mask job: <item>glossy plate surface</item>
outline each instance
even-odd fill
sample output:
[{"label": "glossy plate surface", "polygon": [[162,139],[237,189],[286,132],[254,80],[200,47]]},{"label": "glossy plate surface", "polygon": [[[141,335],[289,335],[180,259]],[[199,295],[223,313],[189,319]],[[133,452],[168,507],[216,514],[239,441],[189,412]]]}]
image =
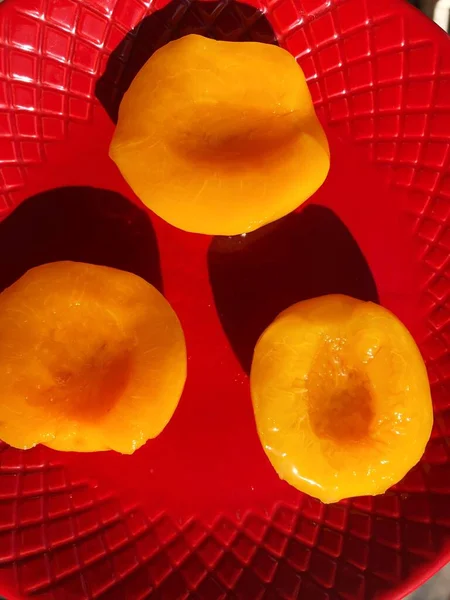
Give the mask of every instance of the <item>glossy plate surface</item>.
[{"label": "glossy plate surface", "polygon": [[[185,328],[189,354],[189,374],[186,390],[176,414],[162,435],[128,458],[112,453],[89,455],[62,454],[39,447],[26,452],[0,446],[0,591],[11,600],[28,597],[55,599],[224,598],[298,598],[309,600],[399,598],[448,561],[450,546],[450,44],[445,33],[401,0],[264,0],[251,6],[231,0],[212,2],[173,0],[169,5],[143,0],[5,0],[0,10],[0,289],[10,284],[32,266],[53,260],[75,259],[132,270],[158,286],[175,308]],[[302,211],[247,237],[213,238],[180,233],[141,208],[106,154],[121,96],[142,63],[164,42],[192,31],[223,39],[277,42],[296,55],[307,76],[316,107],[331,142],[332,166],[327,182]],[[424,459],[401,483],[382,497],[357,499],[328,506],[296,492],[274,474],[257,439],[249,395],[247,375],[252,349],[260,332],[280,310],[297,300],[332,291],[380,301],[404,321],[419,343],[427,363],[433,394],[435,425]]]}]

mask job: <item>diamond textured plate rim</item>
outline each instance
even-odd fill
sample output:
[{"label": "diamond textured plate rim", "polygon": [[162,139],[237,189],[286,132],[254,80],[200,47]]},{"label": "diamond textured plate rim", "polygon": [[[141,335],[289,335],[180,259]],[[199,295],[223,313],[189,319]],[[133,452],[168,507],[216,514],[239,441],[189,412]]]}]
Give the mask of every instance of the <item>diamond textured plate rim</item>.
[{"label": "diamond textured plate rim", "polygon": [[[436,425],[423,461],[390,494],[327,506],[303,496],[297,505],[277,503],[269,514],[252,510],[234,517],[221,513],[209,521],[191,518],[178,522],[165,513],[149,516],[138,506],[124,506],[117,497],[88,482],[71,477],[64,464],[52,464],[41,447],[29,452],[0,447],[0,585],[9,600],[30,596],[41,598],[244,598],[362,599],[375,597],[396,598],[412,589],[449,560],[450,549],[450,171],[450,43],[444,33],[400,0],[269,0],[255,4],[273,25],[279,44],[292,51],[305,71],[319,116],[339,137],[352,140],[390,186],[406,194],[404,217],[413,236],[420,266],[426,325],[420,344],[431,376]],[[8,0],[0,8],[0,219],[6,216],[29,195],[50,154],[77,135],[86,135],[84,127],[97,119],[100,108],[94,85],[106,67],[108,56],[133,28],[164,4],[139,0]],[[240,34],[253,26],[255,18],[235,9]],[[224,0],[210,19],[218,18],[222,10],[233,10],[233,2]]]}]

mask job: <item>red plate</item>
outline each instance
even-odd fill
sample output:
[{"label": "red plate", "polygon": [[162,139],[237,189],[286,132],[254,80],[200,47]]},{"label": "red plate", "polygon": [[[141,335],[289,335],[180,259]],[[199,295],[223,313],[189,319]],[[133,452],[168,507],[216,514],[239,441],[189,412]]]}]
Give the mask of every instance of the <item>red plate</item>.
[{"label": "red plate", "polygon": [[[111,453],[84,455],[58,453],[41,447],[21,452],[3,445],[0,454],[0,591],[11,600],[28,596],[56,599],[223,598],[298,598],[305,600],[397,598],[413,589],[449,559],[450,543],[450,42],[442,31],[400,0],[263,0],[256,8],[230,0],[211,3],[175,0],[165,7],[150,0],[6,0],[0,9],[0,144],[1,176],[0,217],[5,217],[28,198],[0,227],[0,288],[8,285],[30,267],[51,260],[74,259],[132,270],[162,288],[184,324],[189,351],[189,374],[186,390],[176,414],[162,435],[130,457]],[[247,237],[213,238],[182,233],[143,210],[106,155],[119,100],[137,69],[158,45],[192,31],[221,38],[278,42],[298,57],[330,140],[333,167],[326,183],[302,211]],[[417,338],[428,365],[435,410],[435,428],[423,461],[398,486],[381,497],[357,499],[328,506],[297,492],[279,480],[266,459],[256,435],[246,373],[256,337],[277,312],[295,300],[328,292],[341,292],[379,300],[401,318]]]}]

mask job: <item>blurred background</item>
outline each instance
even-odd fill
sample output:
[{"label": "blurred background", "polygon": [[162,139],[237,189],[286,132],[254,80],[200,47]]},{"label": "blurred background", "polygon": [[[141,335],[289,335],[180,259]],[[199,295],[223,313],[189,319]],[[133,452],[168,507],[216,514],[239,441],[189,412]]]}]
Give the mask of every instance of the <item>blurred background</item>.
[{"label": "blurred background", "polygon": [[407,600],[450,600],[450,564],[445,567],[436,575],[425,584],[415,591],[414,593],[407,597]]},{"label": "blurred background", "polygon": [[443,29],[448,32],[450,31],[450,0],[409,0],[409,2],[435,21]]}]

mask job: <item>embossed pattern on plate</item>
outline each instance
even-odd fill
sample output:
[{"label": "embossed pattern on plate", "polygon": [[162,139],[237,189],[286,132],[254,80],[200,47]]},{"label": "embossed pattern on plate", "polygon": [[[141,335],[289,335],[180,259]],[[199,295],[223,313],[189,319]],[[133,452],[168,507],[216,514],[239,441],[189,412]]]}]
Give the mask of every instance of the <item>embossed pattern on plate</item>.
[{"label": "embossed pattern on plate", "polygon": [[[225,598],[301,598],[307,600],[395,598],[415,587],[450,558],[450,44],[445,34],[400,0],[264,0],[249,7],[226,0],[208,6],[185,0],[166,10],[162,3],[142,0],[7,0],[0,8],[0,221],[29,196],[62,185],[106,186],[133,198],[105,157],[113,125],[96,96],[96,84],[109,67],[103,88],[114,106],[142,20],[162,8],[170,17],[160,23],[160,37],[149,40],[154,47],[189,30],[230,39],[256,39],[270,42],[273,36],[295,55],[306,73],[317,110],[337,148],[346,143],[367,167],[373,181],[383,185],[392,208],[382,219],[398,218],[397,245],[412,244],[415,281],[396,302],[399,291],[378,265],[395,263],[396,257],[385,254],[383,233],[364,247],[369,225],[354,221],[351,228],[373,268],[381,299],[387,296],[402,317],[402,304],[414,303],[414,328],[429,370],[435,410],[435,428],[423,460],[398,486],[382,497],[357,499],[328,506],[305,496],[274,493],[271,507],[251,506],[251,493],[244,512],[220,510],[211,515],[180,517],[170,508],[149,512],[145,498],[123,496],[120,489],[127,477],[150,477],[142,471],[117,472],[117,486],[97,480],[79,474],[82,462],[39,448],[26,452],[0,446],[0,591],[12,600],[29,596],[52,599]],[[156,219],[165,291],[194,332],[198,315],[205,319],[204,331],[216,342],[209,367],[218,370],[204,380],[232,375],[240,389],[246,386],[245,374],[235,362],[211,303],[203,242],[169,230]],[[192,247],[192,265],[166,253],[168,243],[180,244],[181,253]],[[355,162],[354,182],[351,167],[347,167],[347,186],[372,186],[372,181],[364,182]],[[190,308],[197,298],[187,285],[189,268],[199,298],[204,296],[204,313]],[[200,370],[197,366],[183,406],[199,392]],[[183,428],[182,416],[169,426],[168,440]],[[0,259],[0,274],[16,257],[3,255]],[[176,291],[178,277],[184,282],[184,291]],[[240,392],[245,403],[249,393]],[[342,197],[345,186],[335,192]]]}]

